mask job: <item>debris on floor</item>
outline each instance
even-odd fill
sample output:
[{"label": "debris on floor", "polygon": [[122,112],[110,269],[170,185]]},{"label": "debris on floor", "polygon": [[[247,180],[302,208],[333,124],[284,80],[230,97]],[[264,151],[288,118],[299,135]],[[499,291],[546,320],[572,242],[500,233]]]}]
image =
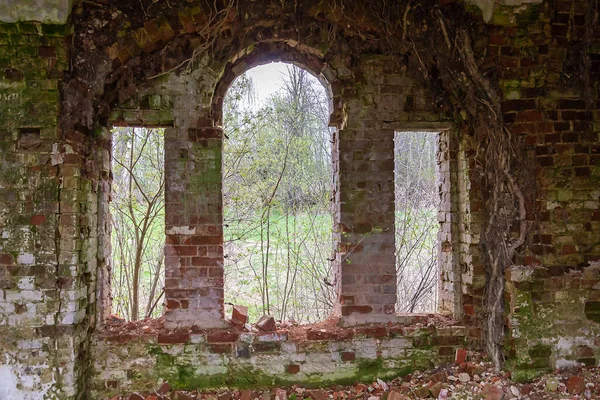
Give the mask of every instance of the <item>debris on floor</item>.
[{"label": "debris on floor", "polygon": [[[422,399],[501,400],[545,400],[600,399],[600,367],[590,368],[576,368],[547,374],[529,383],[515,383],[510,380],[510,374],[506,372],[496,372],[490,363],[482,362],[462,362],[457,365],[446,365],[424,372],[416,371],[412,374],[389,381],[376,379],[370,384],[358,383],[352,386],[336,386],[319,389],[311,389],[298,385],[287,388],[244,390],[174,391],[167,382],[157,385],[156,389],[143,394],[133,393],[125,397],[116,396],[109,400],[298,400],[306,399],[319,400],[407,400]],[[463,354],[457,354],[457,361],[463,360]]]}]

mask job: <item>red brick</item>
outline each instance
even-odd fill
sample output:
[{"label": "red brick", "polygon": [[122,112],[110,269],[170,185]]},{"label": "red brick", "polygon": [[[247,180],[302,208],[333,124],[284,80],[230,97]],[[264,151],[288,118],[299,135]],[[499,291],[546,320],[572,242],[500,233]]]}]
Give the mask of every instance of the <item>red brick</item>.
[{"label": "red brick", "polygon": [[9,265],[7,266],[13,265],[13,256],[10,254],[0,254],[0,265]]},{"label": "red brick", "polygon": [[114,343],[118,343],[120,344],[129,342],[134,337],[130,334],[117,334],[113,335],[110,335],[105,337],[108,342]]},{"label": "red brick", "polygon": [[518,113],[517,114],[517,120],[519,121],[523,121],[528,122],[526,121],[535,122],[540,121],[543,119],[543,115],[542,111],[536,110],[528,110]]},{"label": "red brick", "polygon": [[561,138],[562,142],[569,143],[574,143],[579,141],[579,135],[576,133],[566,132],[561,134]]},{"label": "red brick", "polygon": [[330,331],[318,329],[309,329],[307,332],[307,339],[310,340],[336,340],[338,337],[335,331]]},{"label": "red brick", "polygon": [[202,128],[198,129],[188,129],[188,136],[189,140],[195,141],[203,139],[220,139],[222,136],[222,130],[218,128]]},{"label": "red brick", "polygon": [[389,336],[388,335],[388,331],[386,327],[380,326],[382,327],[370,327],[362,329],[362,333],[369,337],[377,338],[381,338]]},{"label": "red brick", "polygon": [[197,247],[195,246],[189,246],[175,245],[173,247],[176,252],[179,256],[195,256],[197,253]]},{"label": "red brick", "polygon": [[239,337],[239,333],[234,331],[224,330],[214,330],[209,332],[206,340],[210,343],[225,343],[236,342]]},{"label": "red brick", "polygon": [[582,378],[578,376],[573,376],[568,380],[567,385],[567,390],[569,394],[580,394],[584,391],[586,387],[585,380]]},{"label": "red brick", "polygon": [[193,236],[191,239],[191,243],[194,245],[218,245],[223,243],[223,236],[221,235],[217,235],[215,236]]},{"label": "red brick", "polygon": [[465,314],[469,316],[475,316],[475,312],[474,308],[472,304],[464,304],[463,307]]},{"label": "red brick", "polygon": [[174,344],[185,343],[189,341],[190,337],[189,332],[176,332],[172,333],[159,333],[158,338],[158,343],[165,344]]},{"label": "red brick", "polygon": [[170,310],[172,309],[176,309],[180,308],[180,302],[174,299],[167,299],[166,306],[166,308]]},{"label": "red brick", "polygon": [[574,245],[568,244],[570,245],[564,245],[562,249],[562,254],[564,255],[573,254],[577,253],[577,250],[575,245]]},{"label": "red brick", "polygon": [[164,382],[156,391],[159,395],[164,395],[171,391],[171,388],[168,382]]},{"label": "red brick", "polygon": [[342,307],[342,315],[344,316],[348,316],[352,314],[353,313],[357,313],[364,314],[371,313],[374,309],[370,306],[364,306],[354,305],[350,306],[344,305]]},{"label": "red brick", "polygon": [[502,112],[518,111],[531,110],[535,110],[536,108],[535,100],[531,99],[524,99],[520,100],[507,100],[502,102]]},{"label": "red brick", "polygon": [[457,349],[455,355],[455,364],[459,365],[460,364],[464,363],[466,361],[467,351],[464,349]]},{"label": "red brick", "polygon": [[235,305],[233,306],[232,315],[232,322],[237,325],[243,326],[248,320],[248,307],[240,305]]},{"label": "red brick", "polygon": [[286,372],[289,374],[296,374],[300,372],[300,366],[296,364],[291,364],[286,367]]},{"label": "red brick", "polygon": [[256,324],[255,324],[258,329],[262,331],[269,332],[275,330],[276,326],[276,323],[274,317],[269,315],[263,315],[257,322]]},{"label": "red brick", "polygon": [[173,394],[172,399],[175,400],[194,400],[194,396],[193,398],[190,394],[188,394],[182,391],[177,391]]},{"label": "red brick", "polygon": [[583,100],[569,99],[559,99],[558,102],[558,106],[561,110],[562,109],[585,110],[587,107],[586,102]]},{"label": "red brick", "polygon": [[518,63],[519,59],[514,57],[509,57],[502,56],[498,57],[498,65],[505,68],[514,68],[518,67]]},{"label": "red brick", "polygon": [[33,215],[31,218],[31,224],[34,225],[40,225],[46,221],[46,216],[41,214],[36,214],[38,215]]},{"label": "red brick", "polygon": [[342,352],[341,355],[341,360],[346,362],[355,360],[355,353],[353,352],[348,351],[346,352]]},{"label": "red brick", "polygon": [[43,58],[56,58],[56,48],[52,46],[41,46],[39,47],[38,48],[38,55]]},{"label": "red brick", "polygon": [[[195,266],[206,267],[217,267],[222,266],[222,261],[220,258],[206,257],[193,257],[191,261],[191,264]],[[208,274],[208,269],[206,271]]]},{"label": "red brick", "polygon": [[230,343],[211,343],[209,344],[211,349],[214,353],[222,354],[231,353],[233,349],[233,345]]},{"label": "red brick", "polygon": [[503,45],[507,44],[507,41],[505,36],[503,35],[493,34],[495,35],[491,35],[489,39],[489,43],[495,45]]}]

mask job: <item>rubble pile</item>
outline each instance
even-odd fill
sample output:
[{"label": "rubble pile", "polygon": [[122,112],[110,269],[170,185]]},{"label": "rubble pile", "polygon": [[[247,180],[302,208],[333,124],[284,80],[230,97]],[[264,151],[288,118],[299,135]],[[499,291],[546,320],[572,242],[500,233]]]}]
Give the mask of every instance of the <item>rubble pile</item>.
[{"label": "rubble pile", "polygon": [[299,386],[284,388],[248,390],[173,391],[167,382],[157,385],[157,389],[144,394],[134,393],[123,397],[115,396],[109,400],[301,400],[305,399],[318,400],[408,400],[421,399],[502,400],[542,400],[559,399],[563,400],[582,399],[600,399],[600,368],[574,368],[547,374],[529,383],[513,383],[508,372],[497,372],[490,363],[480,361],[462,362],[464,354],[459,351],[456,358],[456,363],[443,366],[427,371],[416,371],[412,374],[386,382],[377,378],[370,384],[358,383],[351,386],[335,386],[328,388],[315,389]]}]

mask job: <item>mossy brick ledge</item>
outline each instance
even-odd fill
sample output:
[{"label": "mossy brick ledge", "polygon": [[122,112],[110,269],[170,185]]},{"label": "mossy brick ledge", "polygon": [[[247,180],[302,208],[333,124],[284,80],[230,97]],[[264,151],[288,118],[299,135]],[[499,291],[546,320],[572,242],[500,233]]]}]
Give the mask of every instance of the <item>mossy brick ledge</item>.
[{"label": "mossy brick ledge", "polygon": [[[328,330],[309,327],[297,328],[294,332],[250,333],[222,330],[194,333],[167,333],[147,334],[137,337],[126,333],[99,335],[94,342],[94,375],[92,391],[94,398],[109,397],[118,393],[147,389],[162,381],[168,381],[172,388],[186,390],[221,387],[234,388],[283,386],[298,383],[313,387],[335,384],[351,384],[357,382],[370,382],[375,378],[391,378],[405,375],[416,369],[422,370],[454,359],[456,349],[464,347],[467,328],[463,326],[450,326],[443,328],[428,326],[380,325],[367,328],[337,328]],[[306,331],[303,335],[293,338],[302,330]]]}]

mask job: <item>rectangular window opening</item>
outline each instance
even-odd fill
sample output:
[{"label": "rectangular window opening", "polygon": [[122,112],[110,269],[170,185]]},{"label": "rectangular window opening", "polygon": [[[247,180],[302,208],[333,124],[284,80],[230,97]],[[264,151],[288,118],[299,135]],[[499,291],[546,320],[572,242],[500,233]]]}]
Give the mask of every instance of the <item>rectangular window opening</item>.
[{"label": "rectangular window opening", "polygon": [[165,271],[164,266],[165,220],[165,209],[164,128],[128,127],[116,127],[112,129],[111,168],[110,222],[111,228],[111,283],[112,313],[121,318],[130,321],[159,317],[163,312]]},{"label": "rectangular window opening", "polygon": [[439,245],[440,225],[438,221],[442,192],[439,178],[441,167],[438,163],[439,133],[403,131],[395,133],[394,141],[395,165],[395,226],[397,293],[396,311],[400,313],[429,313],[438,311],[440,275]]}]

